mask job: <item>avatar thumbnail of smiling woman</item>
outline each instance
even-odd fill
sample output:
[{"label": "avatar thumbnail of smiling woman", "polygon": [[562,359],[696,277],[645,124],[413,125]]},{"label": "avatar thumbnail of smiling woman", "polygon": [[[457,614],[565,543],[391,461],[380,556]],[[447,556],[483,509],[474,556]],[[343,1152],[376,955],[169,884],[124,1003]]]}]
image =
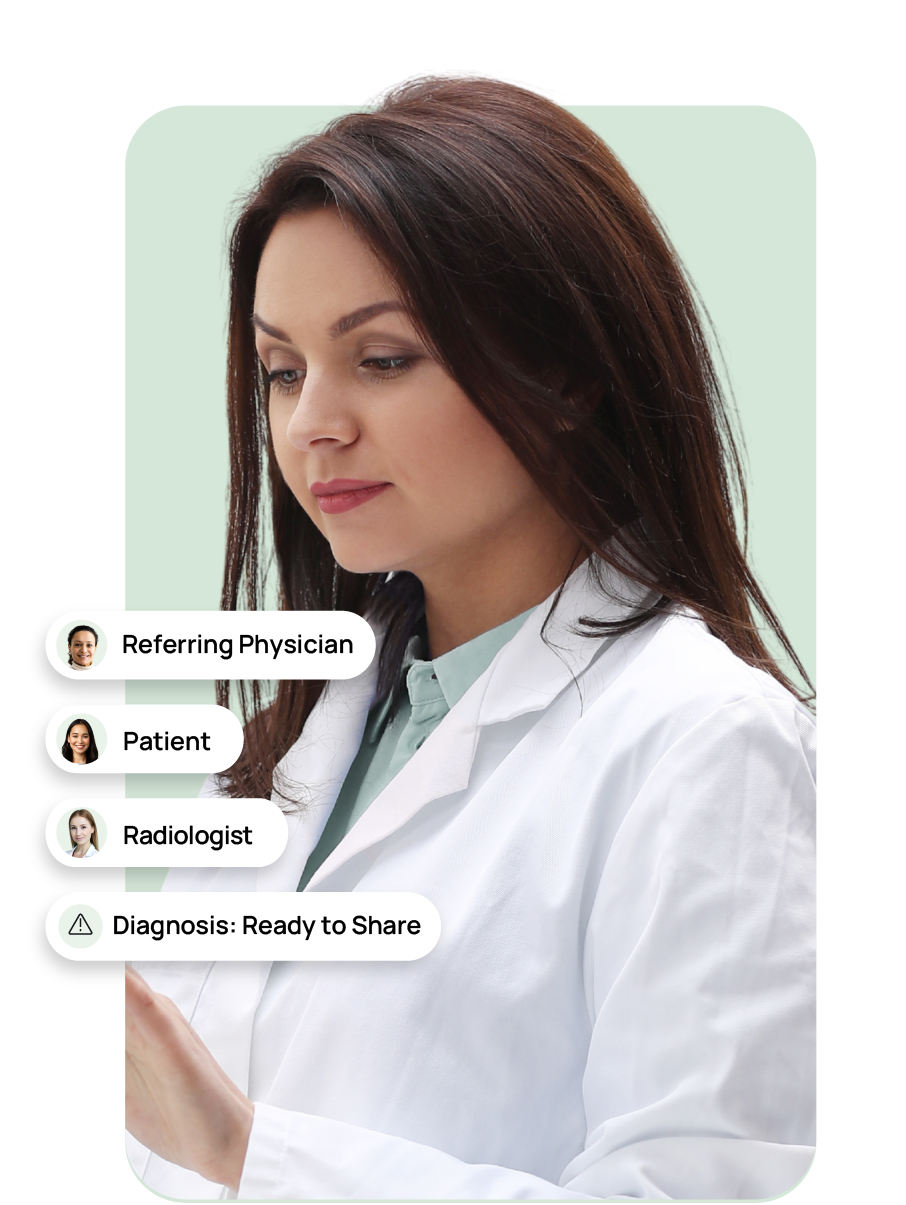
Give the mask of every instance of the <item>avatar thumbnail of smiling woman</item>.
[{"label": "avatar thumbnail of smiling woman", "polygon": [[71,813],[68,820],[68,842],[60,841],[64,849],[73,858],[79,860],[92,857],[100,852],[101,840],[99,833],[98,819],[89,809],[79,808]]},{"label": "avatar thumbnail of smiling woman", "polygon": [[103,751],[101,745],[107,743],[101,737],[100,725],[96,719],[79,716],[73,718],[66,723],[65,729],[60,730],[64,733],[61,743],[61,754],[65,760],[76,765],[90,764],[97,761]]},{"label": "avatar thumbnail of smiling woman", "polygon": [[75,671],[88,671],[100,660],[99,637],[98,630],[90,624],[82,623],[73,627],[67,634],[65,648],[60,650],[61,658],[69,668]]}]

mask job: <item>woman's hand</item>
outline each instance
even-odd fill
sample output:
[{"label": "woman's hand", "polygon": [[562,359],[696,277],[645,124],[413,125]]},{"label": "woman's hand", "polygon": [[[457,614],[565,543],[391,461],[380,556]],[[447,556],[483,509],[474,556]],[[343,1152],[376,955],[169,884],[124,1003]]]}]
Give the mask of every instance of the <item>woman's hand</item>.
[{"label": "woman's hand", "polygon": [[253,1105],[224,1072],[170,999],[154,992],[137,972],[126,966],[126,1127],[137,1139],[161,1157],[192,1170],[211,1181],[238,1189],[253,1118]]}]

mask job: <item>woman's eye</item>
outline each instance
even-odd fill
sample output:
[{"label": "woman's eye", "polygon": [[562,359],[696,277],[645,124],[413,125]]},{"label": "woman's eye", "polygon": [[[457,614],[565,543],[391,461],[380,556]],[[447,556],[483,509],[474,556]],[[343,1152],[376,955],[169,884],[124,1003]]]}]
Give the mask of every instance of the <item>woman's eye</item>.
[{"label": "woman's eye", "polygon": [[[370,356],[361,360],[358,367],[374,380],[386,380],[401,375],[411,368],[414,358],[408,355],[401,356]],[[305,369],[276,369],[265,374],[270,388],[280,394],[291,395],[299,393],[305,381],[306,373]]]},{"label": "woman's eye", "polygon": [[361,367],[371,372],[374,376],[386,379],[400,375],[411,367],[411,357],[401,356],[374,356],[364,359],[361,363]]},{"label": "woman's eye", "polygon": [[279,393],[288,394],[293,394],[299,391],[304,379],[304,371],[297,369],[282,369],[267,373],[267,380],[270,387]]}]

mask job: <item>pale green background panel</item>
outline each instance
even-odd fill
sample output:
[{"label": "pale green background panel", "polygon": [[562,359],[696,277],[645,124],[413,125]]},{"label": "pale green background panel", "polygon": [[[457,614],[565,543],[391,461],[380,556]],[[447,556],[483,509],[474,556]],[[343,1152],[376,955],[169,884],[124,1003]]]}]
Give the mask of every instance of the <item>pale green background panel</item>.
[{"label": "pale green background panel", "polygon": [[[905,688],[903,642],[891,640],[887,615],[902,591],[902,558],[897,556],[903,397],[898,352],[902,322],[904,166],[893,150],[903,140],[905,111],[895,106],[575,106],[575,112],[613,147],[658,213],[707,305],[725,355],[748,450],[752,561],[818,690],[880,692]],[[228,212],[265,157],[344,112],[340,106],[166,107],[153,112],[130,141],[128,161],[128,606],[137,607],[217,607],[223,555],[227,452],[223,403]]]},{"label": "pale green background panel", "polygon": [[[904,270],[902,137],[905,113],[896,106],[582,106],[575,111],[610,143],[658,211],[716,322],[739,403],[749,454],[753,561],[819,690],[902,691],[906,676],[892,630],[902,582],[898,552],[900,499],[894,492],[902,440],[902,390],[893,354],[901,342],[902,306],[895,288]],[[2,122],[28,147],[27,125],[65,124],[67,140],[81,147],[81,164],[52,162],[62,140],[31,129],[29,149],[82,203],[116,239],[123,205],[110,166],[114,142],[125,143],[139,121],[166,119],[177,163],[199,166],[170,189],[179,229],[189,213],[200,214],[198,258],[188,234],[175,240],[188,255],[168,254],[153,295],[129,330],[127,479],[129,527],[127,606],[217,607],[227,484],[223,395],[225,202],[258,157],[342,111],[338,108],[226,110],[3,106]],[[906,1143],[825,1142],[803,1180],[778,1200],[901,1200],[906,1186]],[[127,795],[194,795],[201,783],[161,774],[128,783]],[[212,701],[211,683],[171,683],[171,701]],[[128,701],[166,701],[155,693],[164,683],[130,683]],[[146,286],[130,253],[130,314]],[[201,339],[190,348],[172,317],[190,318]],[[155,233],[151,199],[147,200],[142,241]],[[211,130],[217,122],[242,127],[240,140]],[[120,129],[105,137],[95,128],[105,123]],[[160,213],[159,242],[171,236]],[[210,163],[212,142],[219,148],[219,163]]]},{"label": "pale green background panel", "polygon": [[[906,677],[873,610],[900,591],[895,560],[895,444],[901,394],[894,359],[898,302],[890,263],[902,249],[896,199],[902,191],[889,151],[901,129],[902,112],[831,108],[601,106],[577,111],[614,149],[647,195],[686,264],[711,314],[726,360],[747,447],[752,559],[818,690],[901,690]],[[207,524],[212,483],[226,496],[223,377],[226,212],[265,155],[336,115],[337,110],[298,110],[171,112],[140,129],[129,156],[129,242],[149,263],[145,279],[130,260],[131,315],[142,315],[141,340],[176,307],[192,318],[190,349],[170,348],[157,368],[159,397],[173,410],[175,429],[197,434],[170,458],[165,546],[158,543],[161,561],[176,554],[177,574],[163,575],[142,555],[129,564],[129,606],[216,606],[223,542],[182,541],[179,523]],[[902,1148],[886,1144],[876,1147],[825,1146],[789,1200],[897,1198],[900,1193],[894,1170]],[[136,448],[153,448],[155,402],[148,376],[140,377],[146,406],[130,409]],[[155,453],[130,458],[131,486],[153,497],[160,466]],[[188,702],[187,686],[130,683],[127,698],[146,701],[161,688]],[[187,294],[165,306],[160,281],[183,280]],[[163,372],[183,383],[182,407],[166,399]],[[162,869],[128,880],[133,889],[155,889],[165,874]],[[220,442],[219,466],[198,449],[212,449],[213,430]],[[158,793],[183,794],[183,785],[158,781]],[[859,616],[873,615],[861,631]]]}]

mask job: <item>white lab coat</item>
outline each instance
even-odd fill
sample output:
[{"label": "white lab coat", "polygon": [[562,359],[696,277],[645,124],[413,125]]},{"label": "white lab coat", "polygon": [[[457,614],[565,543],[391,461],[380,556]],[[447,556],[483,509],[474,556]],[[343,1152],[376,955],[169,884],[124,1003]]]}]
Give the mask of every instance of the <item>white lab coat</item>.
[{"label": "white lab coat", "polygon": [[[260,1004],[272,964],[143,963],[138,969],[177,1003],[223,1067],[257,1104],[239,1199],[646,1199],[770,1197],[793,1187],[810,1166],[813,1134],[813,722],[774,680],[740,662],[693,617],[673,614],[625,637],[588,639],[571,630],[578,616],[617,616],[620,607],[602,605],[581,568],[570,580],[542,639],[543,606],[536,611],[317,871],[306,890],[414,891],[429,897],[440,913],[443,934],[432,954],[410,963],[280,963]],[[374,668],[357,680],[332,683],[283,766],[311,795],[280,860],[266,869],[171,870],[165,890],[294,890],[361,739],[374,687]],[[132,1164],[150,1187],[171,1197],[216,1198],[221,1190],[130,1142]]]},{"label": "white lab coat", "polygon": [[[99,851],[92,845],[90,843],[88,849],[82,857],[76,860],[81,860],[95,856]],[[68,852],[70,856],[75,857],[76,847],[72,847]]]}]

